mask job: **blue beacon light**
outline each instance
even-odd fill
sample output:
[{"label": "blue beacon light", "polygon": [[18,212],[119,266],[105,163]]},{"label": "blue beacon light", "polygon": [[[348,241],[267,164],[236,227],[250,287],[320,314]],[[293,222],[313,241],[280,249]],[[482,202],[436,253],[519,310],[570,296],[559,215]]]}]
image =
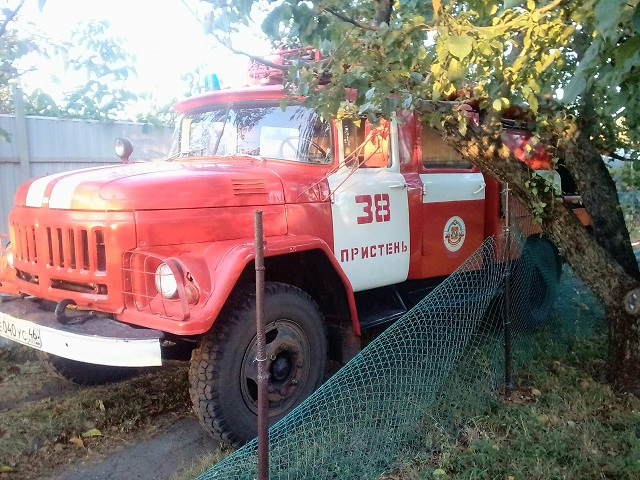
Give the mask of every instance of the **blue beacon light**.
[{"label": "blue beacon light", "polygon": [[220,82],[218,77],[216,73],[208,75],[205,78],[205,90],[219,90],[221,89]]}]

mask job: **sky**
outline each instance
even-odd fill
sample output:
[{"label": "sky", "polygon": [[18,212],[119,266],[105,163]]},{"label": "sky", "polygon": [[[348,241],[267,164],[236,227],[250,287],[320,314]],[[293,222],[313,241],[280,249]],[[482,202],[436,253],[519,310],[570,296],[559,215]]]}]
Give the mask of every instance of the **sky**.
[{"label": "sky", "polygon": [[[79,23],[95,19],[109,21],[111,36],[123,38],[130,53],[137,57],[136,69],[139,76],[128,83],[128,88],[135,92],[152,92],[162,102],[183,94],[185,88],[181,76],[202,64],[208,66],[207,70],[218,75],[224,85],[234,86],[246,83],[247,58],[233,54],[204,33],[202,26],[181,0],[47,0],[42,10],[38,9],[36,0],[27,0],[23,8],[19,25],[26,25],[25,19],[31,21],[49,38],[55,41],[69,40],[69,34]],[[51,85],[50,74],[55,73],[64,81],[65,74],[60,65],[41,63],[41,71],[25,78],[25,89],[40,88],[48,92],[64,89],[64,85],[58,86]],[[235,46],[242,50],[261,55],[267,53],[268,47],[249,32],[239,38]],[[190,5],[196,7],[197,1],[189,0]],[[14,1],[0,0],[0,4],[7,2],[11,5]]]}]

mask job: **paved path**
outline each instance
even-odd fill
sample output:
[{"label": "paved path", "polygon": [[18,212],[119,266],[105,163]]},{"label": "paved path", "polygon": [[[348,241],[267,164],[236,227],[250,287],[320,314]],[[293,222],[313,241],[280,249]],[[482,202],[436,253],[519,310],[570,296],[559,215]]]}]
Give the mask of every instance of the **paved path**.
[{"label": "paved path", "polygon": [[157,435],[150,439],[127,448],[94,465],[89,466],[75,465],[72,471],[47,480],[169,480],[175,472],[196,461],[209,451],[219,449],[219,442],[215,441],[201,426],[195,418],[181,419],[173,424],[166,427]]}]

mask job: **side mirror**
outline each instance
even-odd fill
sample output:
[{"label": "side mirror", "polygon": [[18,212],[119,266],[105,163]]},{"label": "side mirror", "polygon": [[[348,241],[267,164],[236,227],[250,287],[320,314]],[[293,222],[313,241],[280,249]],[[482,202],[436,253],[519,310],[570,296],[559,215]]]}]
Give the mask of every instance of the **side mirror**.
[{"label": "side mirror", "polygon": [[124,137],[120,137],[115,140],[115,152],[118,157],[121,158],[123,165],[129,162],[129,158],[133,151],[133,144],[128,138]]}]

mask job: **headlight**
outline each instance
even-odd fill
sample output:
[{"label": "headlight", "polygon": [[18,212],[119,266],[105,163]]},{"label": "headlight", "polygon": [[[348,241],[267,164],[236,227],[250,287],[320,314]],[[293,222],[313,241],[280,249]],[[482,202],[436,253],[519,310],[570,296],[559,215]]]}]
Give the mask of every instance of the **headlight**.
[{"label": "headlight", "polygon": [[177,281],[170,268],[166,263],[161,263],[156,270],[155,277],[155,286],[158,292],[166,299],[171,299],[176,297],[178,287]]},{"label": "headlight", "polygon": [[6,261],[8,265],[10,268],[14,268],[14,257],[13,252],[11,246],[11,244],[9,244],[6,249],[5,251],[5,255]]}]

